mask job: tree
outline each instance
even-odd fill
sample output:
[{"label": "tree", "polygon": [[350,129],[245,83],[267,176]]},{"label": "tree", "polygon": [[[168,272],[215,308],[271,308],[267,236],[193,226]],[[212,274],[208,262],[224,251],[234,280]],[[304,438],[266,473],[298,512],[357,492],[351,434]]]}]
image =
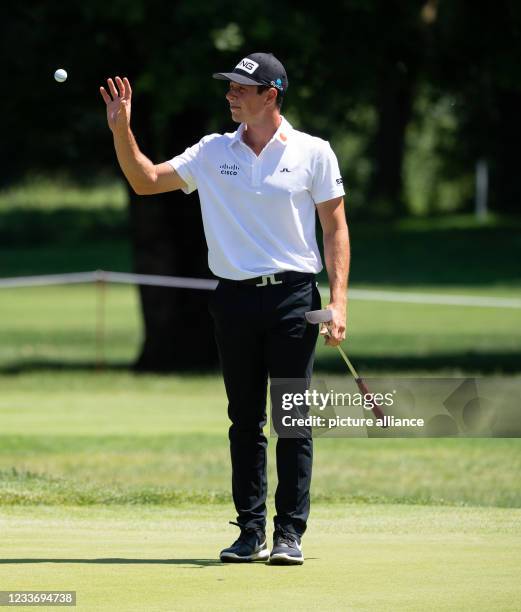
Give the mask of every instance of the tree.
[{"label": "tree", "polygon": [[521,98],[521,82],[519,78],[519,64],[521,57],[521,5],[511,0],[501,0],[493,4],[441,3],[435,29],[437,60],[432,66],[431,81],[436,84],[441,95],[451,94],[456,102],[455,106],[458,122],[457,146],[447,152],[446,163],[454,173],[455,168],[461,172],[472,173],[478,159],[487,159],[490,169],[490,194],[491,208],[499,212],[518,214],[521,195],[521,186],[517,178],[517,166],[518,144],[521,138],[521,119],[519,113]]},{"label": "tree", "polygon": [[[233,67],[239,58],[253,51],[271,51],[284,62],[289,76],[289,92],[282,110],[300,129],[330,140],[360,127],[353,124],[351,108],[373,109],[376,119],[365,155],[372,169],[365,187],[369,213],[404,214],[401,175],[405,137],[417,84],[429,81],[432,90],[458,99],[459,138],[446,159],[453,169],[472,167],[480,155],[490,159],[496,209],[515,213],[521,187],[512,178],[520,136],[518,62],[520,51],[520,8],[511,0],[478,9],[467,3],[439,3],[434,0],[349,0],[324,7],[318,4],[305,5],[290,0],[280,3],[191,0],[175,4],[143,0],[43,3],[31,0],[15,5],[9,19],[0,22],[1,44],[10,77],[10,94],[0,99],[1,116],[5,117],[2,181],[13,181],[32,170],[49,171],[66,168],[71,175],[86,182],[101,172],[120,175],[98,90],[106,76],[129,76],[134,92],[132,126],[143,152],[155,162],[165,161],[199,140],[204,134],[236,130],[226,111],[225,84],[211,79],[212,71]],[[210,277],[197,194],[170,193],[159,196],[138,196],[129,190],[130,216],[135,270],[142,273]],[[142,287],[140,293],[146,337],[136,367],[146,370],[174,370],[212,366],[218,362],[206,292]],[[69,69],[70,78],[64,86],[53,82],[52,73],[59,66]]]}]

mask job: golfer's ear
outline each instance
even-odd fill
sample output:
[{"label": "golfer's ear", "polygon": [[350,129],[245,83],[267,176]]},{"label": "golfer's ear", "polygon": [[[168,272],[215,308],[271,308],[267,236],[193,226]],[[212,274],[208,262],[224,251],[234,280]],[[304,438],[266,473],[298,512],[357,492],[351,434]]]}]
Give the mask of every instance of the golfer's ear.
[{"label": "golfer's ear", "polygon": [[268,96],[267,94],[266,102],[269,103],[273,102],[276,103],[277,93],[277,92],[276,88],[272,87],[267,91]]}]

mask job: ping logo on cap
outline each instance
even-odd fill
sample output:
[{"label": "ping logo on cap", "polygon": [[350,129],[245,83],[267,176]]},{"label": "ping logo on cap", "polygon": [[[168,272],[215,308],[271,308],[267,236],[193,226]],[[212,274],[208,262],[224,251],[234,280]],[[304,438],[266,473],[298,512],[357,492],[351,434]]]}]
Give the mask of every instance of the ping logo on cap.
[{"label": "ping logo on cap", "polygon": [[244,58],[239,62],[235,68],[235,70],[239,69],[251,74],[258,68],[259,64],[253,60],[252,60],[248,58]]}]

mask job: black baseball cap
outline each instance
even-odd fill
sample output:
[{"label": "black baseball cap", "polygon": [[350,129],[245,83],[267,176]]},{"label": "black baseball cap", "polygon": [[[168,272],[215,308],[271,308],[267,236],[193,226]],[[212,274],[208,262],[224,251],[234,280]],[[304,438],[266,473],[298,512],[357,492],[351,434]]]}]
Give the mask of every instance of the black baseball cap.
[{"label": "black baseball cap", "polygon": [[216,79],[233,81],[245,85],[265,85],[275,87],[284,95],[288,86],[288,81],[285,69],[279,60],[272,53],[259,53],[251,54],[242,59],[236,66],[232,72],[227,72],[215,73],[211,76]]}]

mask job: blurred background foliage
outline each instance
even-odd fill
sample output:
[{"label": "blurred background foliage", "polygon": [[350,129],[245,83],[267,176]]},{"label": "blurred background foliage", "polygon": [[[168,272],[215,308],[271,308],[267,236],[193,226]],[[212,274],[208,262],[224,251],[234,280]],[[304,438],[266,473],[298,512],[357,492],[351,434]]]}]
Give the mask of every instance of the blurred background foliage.
[{"label": "blurred background foliage", "polygon": [[[438,214],[473,211],[476,162],[483,158],[489,166],[490,208],[499,213],[518,214],[520,182],[514,178],[517,172],[517,144],[521,138],[520,103],[521,4],[507,0],[486,5],[438,0],[348,0],[324,6],[287,1],[274,3],[191,0],[187,2],[71,0],[67,2],[14,2],[1,25],[2,54],[9,82],[9,94],[1,97],[0,108],[4,122],[2,140],[2,203],[15,185],[23,187],[10,202],[25,204],[26,186],[40,176],[62,179],[64,185],[77,184],[85,186],[121,179],[113,154],[98,89],[107,76],[127,75],[133,84],[135,129],[148,156],[159,162],[174,155],[210,131],[234,131],[226,109],[223,83],[210,79],[212,71],[232,68],[241,56],[257,50],[272,51],[287,67],[290,85],[282,112],[299,128],[330,140],[337,151],[348,191],[350,214],[370,217]],[[60,65],[69,71],[69,81],[59,86],[51,76]],[[112,186],[107,204],[112,204],[116,188]]]}]

